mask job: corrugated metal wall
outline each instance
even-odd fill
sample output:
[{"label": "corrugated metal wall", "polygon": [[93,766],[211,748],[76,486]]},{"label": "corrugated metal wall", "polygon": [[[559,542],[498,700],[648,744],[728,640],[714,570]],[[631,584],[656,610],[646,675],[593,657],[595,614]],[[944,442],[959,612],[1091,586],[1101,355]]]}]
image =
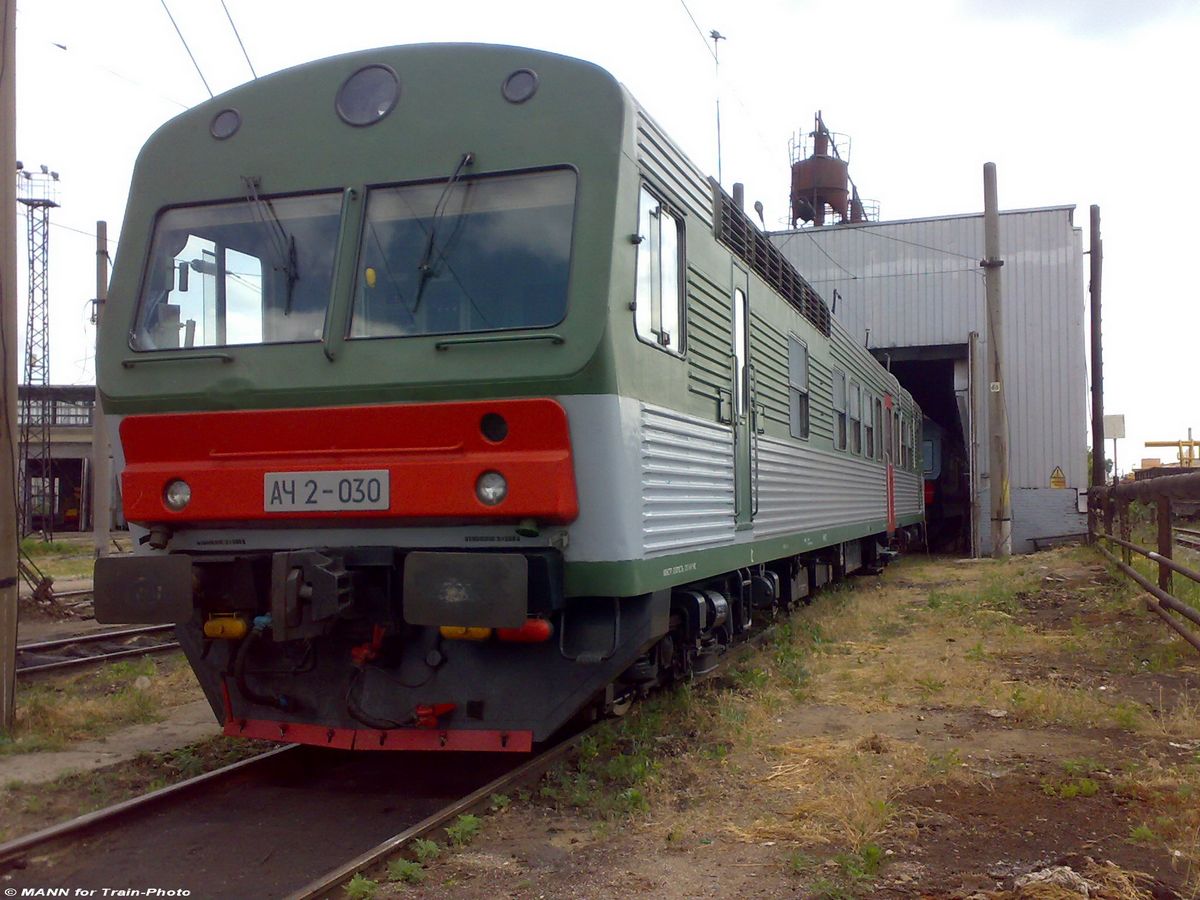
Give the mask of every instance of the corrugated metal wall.
[{"label": "corrugated metal wall", "polygon": [[[1072,225],[1073,206],[1004,212],[1000,217],[1005,355],[1004,365],[1010,423],[1010,480],[1013,488],[1048,488],[1054,467],[1061,467],[1072,489],[1086,486],[1086,377],[1085,358],[1086,313],[1081,231]],[[871,348],[965,344],[971,331],[980,332],[980,360],[986,359],[984,279],[978,262],[984,255],[982,215],[799,230],[772,235],[772,240],[830,304],[837,289],[836,316],[860,342],[869,328]],[[987,472],[986,409],[980,409],[980,469]]]}]

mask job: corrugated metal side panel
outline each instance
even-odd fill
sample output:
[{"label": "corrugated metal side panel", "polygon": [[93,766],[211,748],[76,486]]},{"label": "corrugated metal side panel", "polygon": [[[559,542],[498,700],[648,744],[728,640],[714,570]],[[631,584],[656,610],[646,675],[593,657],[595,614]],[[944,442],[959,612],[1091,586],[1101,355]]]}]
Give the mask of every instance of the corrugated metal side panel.
[{"label": "corrugated metal side panel", "polygon": [[821,355],[814,353],[810,344],[809,365],[810,393],[810,434],[831,442],[833,438],[832,385],[832,367]]},{"label": "corrugated metal side panel", "polygon": [[732,431],[728,428],[668,410],[642,405],[641,412],[642,539],[645,556],[654,556],[681,550],[720,546],[733,542],[735,530],[733,454]]},{"label": "corrugated metal side panel", "polygon": [[895,503],[897,515],[904,516],[922,513],[924,500],[923,489],[923,481],[917,473],[906,471],[897,470],[895,480]]},{"label": "corrugated metal side panel", "polygon": [[751,343],[750,358],[754,367],[755,401],[764,408],[766,418],[782,425],[785,430],[790,427],[788,378],[788,337],[756,313],[751,309]]},{"label": "corrugated metal side panel", "polygon": [[711,230],[713,222],[711,190],[705,177],[673,144],[665,134],[649,116],[639,109],[637,123],[637,141],[639,162],[664,187],[670,190],[687,212]]},{"label": "corrugated metal side panel", "polygon": [[716,284],[701,271],[689,264],[687,272],[687,360],[689,389],[693,392],[717,400],[721,389],[728,394],[732,387],[731,361],[731,312],[729,299]]},{"label": "corrugated metal side panel", "polygon": [[756,537],[819,529],[881,520],[886,517],[886,475],[883,466],[847,454],[818,451],[808,446],[764,437],[759,438],[759,509],[754,521]]},{"label": "corrugated metal side panel", "polygon": [[[1047,487],[1053,467],[1061,465],[1073,488],[1085,484],[1086,423],[1085,312],[1081,240],[1067,207],[1006,213],[1000,216],[1005,342],[1005,381],[1009,399],[1010,437],[1010,482],[1013,489]],[[808,230],[773,236],[781,250],[825,297],[839,290],[837,318],[859,345],[869,327],[871,347],[898,347],[966,343],[971,330],[981,333],[980,358],[987,359],[984,284],[978,261],[983,255],[982,215]],[[987,440],[980,440],[980,472],[987,472]],[[987,435],[986,409],[981,409],[980,435]]]}]

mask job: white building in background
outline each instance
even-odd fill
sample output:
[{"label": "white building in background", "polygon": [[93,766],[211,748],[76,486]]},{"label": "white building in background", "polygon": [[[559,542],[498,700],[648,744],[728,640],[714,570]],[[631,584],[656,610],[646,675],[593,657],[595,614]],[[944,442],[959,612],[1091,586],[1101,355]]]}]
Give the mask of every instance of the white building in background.
[{"label": "white building in background", "polygon": [[[930,510],[961,514],[958,548],[990,551],[985,295],[981,260],[984,256],[982,213],[934,218],[812,227],[772,234],[772,240],[834,310],[836,317],[898,375],[936,425],[927,426],[926,437],[942,434],[946,446],[936,462],[947,469]],[[1073,224],[1073,205],[1001,212],[1000,225],[1004,357],[1002,367],[1009,417],[1009,451],[1014,553],[1034,550],[1034,540],[1084,532],[1087,524],[1080,493],[1086,490],[1087,376],[1084,347],[1088,328],[1081,230]],[[927,467],[935,454],[925,447]]]}]

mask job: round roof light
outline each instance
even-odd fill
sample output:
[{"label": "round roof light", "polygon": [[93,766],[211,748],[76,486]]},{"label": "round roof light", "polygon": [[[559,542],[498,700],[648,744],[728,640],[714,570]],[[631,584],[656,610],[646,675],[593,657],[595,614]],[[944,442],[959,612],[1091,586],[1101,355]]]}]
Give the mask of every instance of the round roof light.
[{"label": "round roof light", "polygon": [[210,133],[216,140],[224,140],[232,136],[239,130],[241,123],[241,117],[236,109],[228,108],[217,113],[213,118],[210,124]]},{"label": "round roof light", "polygon": [[180,479],[176,479],[169,483],[164,490],[164,503],[171,510],[177,512],[181,511],[187,506],[191,499],[191,489],[187,482]]},{"label": "round roof light", "polygon": [[338,92],[335,105],[338,115],[348,124],[355,126],[366,126],[373,125],[387,116],[397,104],[400,92],[398,76],[390,67],[380,64],[373,64],[359,69],[344,82]]},{"label": "round roof light", "polygon": [[496,506],[504,500],[508,492],[508,483],[502,474],[495,471],[488,471],[479,476],[476,483],[476,494],[481,503],[488,506]]},{"label": "round roof light", "polygon": [[532,98],[538,89],[539,79],[536,73],[529,69],[518,69],[507,77],[502,86],[502,94],[507,101],[516,104],[523,103]]}]

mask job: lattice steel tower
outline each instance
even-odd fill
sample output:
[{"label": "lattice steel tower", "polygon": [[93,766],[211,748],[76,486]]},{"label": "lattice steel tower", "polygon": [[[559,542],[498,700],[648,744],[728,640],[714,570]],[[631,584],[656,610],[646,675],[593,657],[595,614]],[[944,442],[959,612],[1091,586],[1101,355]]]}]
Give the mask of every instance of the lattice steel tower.
[{"label": "lattice steel tower", "polygon": [[50,427],[53,415],[53,402],[45,389],[50,383],[50,350],[48,286],[49,210],[58,206],[57,197],[59,175],[42,165],[39,172],[28,172],[17,162],[17,201],[26,206],[28,230],[28,301],[23,383],[26,387],[20,406],[20,532],[24,535],[40,528],[49,535],[53,529],[56,505],[50,439]]}]

